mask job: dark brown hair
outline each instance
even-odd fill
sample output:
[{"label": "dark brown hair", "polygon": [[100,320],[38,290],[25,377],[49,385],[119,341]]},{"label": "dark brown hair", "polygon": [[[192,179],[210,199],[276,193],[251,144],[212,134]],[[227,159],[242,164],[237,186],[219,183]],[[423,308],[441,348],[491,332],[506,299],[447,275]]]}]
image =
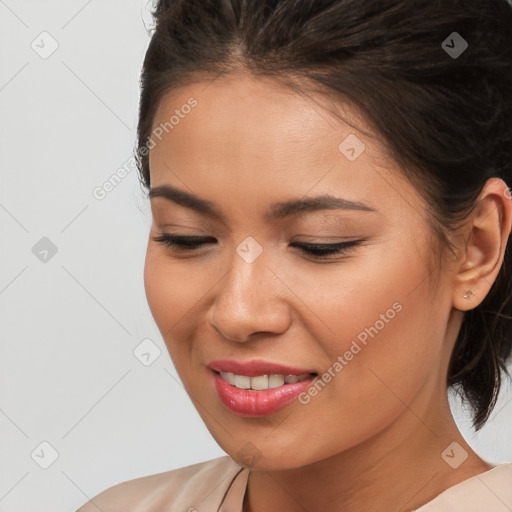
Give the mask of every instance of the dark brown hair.
[{"label": "dark brown hair", "polygon": [[[322,91],[336,100],[344,99],[359,108],[405,173],[429,204],[429,220],[442,248],[451,247],[449,236],[474,208],[476,199],[489,177],[500,177],[509,185],[512,181],[512,8],[506,0],[162,0],[154,9],[155,28],[143,63],[136,158],[139,166],[141,184],[149,189],[150,177],[147,145],[157,108],[165,92],[209,76],[247,70],[255,74],[283,80],[298,91]],[[512,250],[509,242],[500,273],[488,294],[478,307],[466,312],[451,358],[447,381],[472,406],[474,427],[478,430],[484,425],[495,405],[501,382],[501,369],[505,372],[512,350],[512,285],[511,266]],[[460,55],[450,53],[449,48],[461,49],[464,40],[468,46]]]}]

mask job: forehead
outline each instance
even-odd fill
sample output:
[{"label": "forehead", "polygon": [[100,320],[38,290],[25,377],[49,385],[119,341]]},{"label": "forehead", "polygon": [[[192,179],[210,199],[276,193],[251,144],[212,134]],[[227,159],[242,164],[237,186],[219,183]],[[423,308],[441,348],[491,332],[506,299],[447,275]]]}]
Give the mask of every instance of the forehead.
[{"label": "forehead", "polygon": [[[295,150],[304,155],[315,146],[330,146],[336,149],[344,133],[348,134],[354,129],[340,120],[330,109],[334,106],[347,119],[367,130],[365,123],[358,116],[355,108],[346,103],[328,101],[324,95],[300,92],[277,79],[255,76],[245,71],[187,85],[173,90],[162,98],[153,121],[153,129],[163,126],[173,117],[172,135],[177,144],[179,139],[187,137],[198,141],[216,141],[223,146],[249,150],[257,147],[260,154],[278,154]],[[187,105],[192,101],[197,104],[191,110]],[[206,143],[201,151],[209,149]]]},{"label": "forehead", "polygon": [[[395,192],[402,190],[402,195],[411,195],[410,186],[397,171],[397,164],[389,158],[377,139],[363,135],[354,126],[367,133],[371,131],[359,114],[350,104],[330,101],[320,94],[305,95],[271,78],[254,77],[246,72],[194,83],[175,89],[162,98],[153,123],[153,133],[160,127],[160,138],[155,139],[156,145],[150,152],[149,158],[152,187],[171,182],[179,186],[188,180],[195,189],[223,192],[243,187],[254,191],[265,197],[274,193],[281,198],[284,192],[296,197],[308,192],[329,193],[333,191],[348,191],[349,195],[368,198],[370,202],[382,195],[383,185]],[[344,152],[348,143],[361,153],[354,159],[346,158],[351,154]],[[350,124],[345,124],[332,110],[334,106]]]}]

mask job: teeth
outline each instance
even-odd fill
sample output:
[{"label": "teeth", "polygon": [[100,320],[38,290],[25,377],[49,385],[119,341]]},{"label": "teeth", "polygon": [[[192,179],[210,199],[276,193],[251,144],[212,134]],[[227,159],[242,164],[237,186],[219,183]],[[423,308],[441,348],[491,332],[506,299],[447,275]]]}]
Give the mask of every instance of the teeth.
[{"label": "teeth", "polygon": [[241,389],[250,389],[251,387],[251,378],[247,376],[235,375],[235,386]]},{"label": "teeth", "polygon": [[269,378],[266,374],[262,376],[258,376],[250,378],[250,385],[251,389],[256,390],[264,390],[269,388]]},{"label": "teeth", "polygon": [[240,389],[265,390],[279,387],[288,384],[299,382],[310,376],[309,374],[300,375],[295,375],[291,374],[286,376],[274,374],[275,375],[263,375],[251,377],[247,376],[239,375],[229,372],[220,372],[221,377],[232,385]]},{"label": "teeth", "polygon": [[281,375],[270,375],[269,380],[269,388],[275,388],[284,385],[285,381],[285,377]]},{"label": "teeth", "polygon": [[290,374],[284,378],[285,383],[295,383],[300,381],[300,377],[299,376]]},{"label": "teeth", "polygon": [[232,373],[224,372],[220,372],[221,376],[230,383],[230,384],[235,385],[235,375]]}]

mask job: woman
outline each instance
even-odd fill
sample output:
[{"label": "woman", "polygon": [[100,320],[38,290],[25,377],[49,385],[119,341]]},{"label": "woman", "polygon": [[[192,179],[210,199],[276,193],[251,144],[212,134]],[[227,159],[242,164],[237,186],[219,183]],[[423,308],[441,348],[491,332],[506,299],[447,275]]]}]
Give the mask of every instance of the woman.
[{"label": "woman", "polygon": [[79,511],[221,511],[228,512],[309,511],[512,511],[512,463],[493,465],[479,457],[464,440],[450,412],[446,389],[451,386],[472,406],[476,430],[486,424],[512,351],[511,257],[512,199],[507,183],[512,182],[512,9],[507,1],[407,0],[162,0],[155,9],[156,27],[144,61],[137,149],[142,184],[148,190],[153,218],[145,265],[145,289],[150,308],[186,390],[213,437],[229,456],[115,485],[84,505]]}]

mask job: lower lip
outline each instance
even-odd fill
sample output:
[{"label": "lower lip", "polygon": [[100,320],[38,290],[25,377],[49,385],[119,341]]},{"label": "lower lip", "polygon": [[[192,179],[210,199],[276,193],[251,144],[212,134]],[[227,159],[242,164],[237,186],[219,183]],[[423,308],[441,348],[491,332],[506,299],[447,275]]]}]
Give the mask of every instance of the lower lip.
[{"label": "lower lip", "polygon": [[221,377],[220,374],[212,370],[211,372],[215,387],[221,401],[230,411],[241,416],[258,417],[272,414],[282,409],[293,402],[299,394],[305,391],[312,383],[317,376],[311,376],[299,382],[291,384],[285,384],[279,387],[265,390],[248,390],[240,389],[232,385]]}]

